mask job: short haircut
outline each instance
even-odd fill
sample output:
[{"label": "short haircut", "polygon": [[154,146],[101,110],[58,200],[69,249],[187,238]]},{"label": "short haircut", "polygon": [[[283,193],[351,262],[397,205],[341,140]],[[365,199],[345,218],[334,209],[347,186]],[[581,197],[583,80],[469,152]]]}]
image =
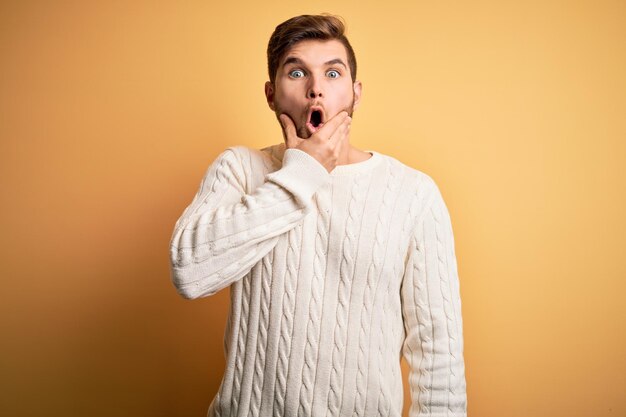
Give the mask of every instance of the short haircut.
[{"label": "short haircut", "polygon": [[276,27],[270,38],[267,49],[268,71],[271,84],[275,82],[276,74],[280,62],[284,56],[296,43],[306,40],[337,40],[343,44],[346,49],[349,66],[353,83],[356,79],[357,66],[355,54],[345,34],[345,26],[340,17],[330,15],[302,15],[291,18],[280,24]]}]

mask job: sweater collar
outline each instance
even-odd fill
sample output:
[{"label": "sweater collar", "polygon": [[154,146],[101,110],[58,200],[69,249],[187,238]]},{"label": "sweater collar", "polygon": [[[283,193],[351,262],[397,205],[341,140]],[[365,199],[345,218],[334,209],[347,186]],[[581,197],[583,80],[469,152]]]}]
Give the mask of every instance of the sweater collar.
[{"label": "sweater collar", "polygon": [[329,174],[332,176],[344,176],[355,175],[359,173],[366,172],[372,169],[382,160],[382,156],[377,152],[370,150],[364,151],[372,154],[369,158],[363,161],[349,164],[341,165],[336,166],[334,170]]},{"label": "sweater collar", "polygon": [[[383,160],[382,154],[371,150],[364,150],[372,155],[366,160],[354,163],[336,166],[334,170],[329,174],[333,177],[347,176],[354,175],[372,170],[376,166]],[[284,143],[283,143],[272,146],[276,151],[276,156],[282,161],[286,149]]]}]

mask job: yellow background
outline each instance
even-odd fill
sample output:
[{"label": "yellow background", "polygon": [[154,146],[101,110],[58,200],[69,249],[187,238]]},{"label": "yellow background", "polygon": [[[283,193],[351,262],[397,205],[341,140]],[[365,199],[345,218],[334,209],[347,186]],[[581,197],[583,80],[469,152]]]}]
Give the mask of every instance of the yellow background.
[{"label": "yellow background", "polygon": [[438,1],[200,2],[80,1],[0,3],[0,175],[1,192],[0,413],[5,416],[204,416],[223,373],[222,333],[225,325],[228,291],[192,303],[179,298],[169,280],[168,245],[174,223],[192,198],[209,163],[228,145],[263,146],[281,141],[279,128],[263,97],[266,43],[275,25],[296,14],[330,12],[344,16],[358,60],[365,95],[353,122],[352,141],[357,147],[381,151],[431,175],[441,187],[453,219],[462,292],[469,413],[473,417],[626,416],[625,269],[626,203],[626,4],[622,1],[504,1]]}]

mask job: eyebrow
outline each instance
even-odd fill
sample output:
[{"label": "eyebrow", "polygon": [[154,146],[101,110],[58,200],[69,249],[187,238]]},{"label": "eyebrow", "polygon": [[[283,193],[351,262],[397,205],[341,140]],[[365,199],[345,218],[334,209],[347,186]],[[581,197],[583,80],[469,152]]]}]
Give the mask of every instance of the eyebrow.
[{"label": "eyebrow", "polygon": [[335,58],[325,63],[326,66],[334,65],[338,64],[343,66],[343,67],[347,69],[347,67],[345,63],[339,58]]},{"label": "eyebrow", "polygon": [[[296,57],[289,57],[284,60],[283,66],[286,66],[290,64],[294,64],[301,65],[305,66],[304,62],[300,59]],[[336,58],[331,60],[324,63],[325,66],[335,65],[337,64],[341,65],[345,68],[347,69],[347,67],[345,63],[340,58]]]}]

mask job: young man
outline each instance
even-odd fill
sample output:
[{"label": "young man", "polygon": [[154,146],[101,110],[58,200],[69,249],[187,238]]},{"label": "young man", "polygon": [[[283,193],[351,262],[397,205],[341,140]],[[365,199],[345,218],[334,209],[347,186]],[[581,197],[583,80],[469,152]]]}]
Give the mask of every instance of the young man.
[{"label": "young man", "polygon": [[176,224],[171,243],[172,276],[177,289],[186,299],[207,296],[231,286],[231,306],[225,337],[227,364],[220,388],[209,409],[209,416],[402,416],[403,394],[400,359],[403,354],[410,365],[411,416],[466,416],[466,404],[461,309],[453,237],[448,212],[435,183],[426,175],[380,153],[361,151],[350,144],[351,117],[361,98],[361,83],[356,80],[356,60],[340,20],[334,17],[305,15],[290,19],[276,27],[268,46],[269,81],[264,85],[268,104],[282,124],[284,143],[257,150],[237,146],[224,151],[209,168],[194,199]]}]

